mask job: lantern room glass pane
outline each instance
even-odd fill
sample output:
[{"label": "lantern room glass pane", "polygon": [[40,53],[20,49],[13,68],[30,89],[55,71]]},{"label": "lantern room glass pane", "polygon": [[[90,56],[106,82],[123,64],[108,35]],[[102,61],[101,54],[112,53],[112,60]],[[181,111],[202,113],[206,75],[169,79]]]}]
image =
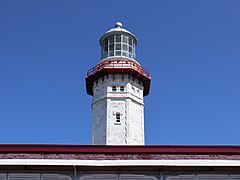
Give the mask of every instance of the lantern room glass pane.
[{"label": "lantern room glass pane", "polygon": [[124,44],[123,43],[122,48],[124,51],[127,51],[127,46],[128,45]]},{"label": "lantern room glass pane", "polygon": [[116,50],[121,50],[121,44],[116,44]]},{"label": "lantern room glass pane", "polygon": [[117,56],[121,56],[121,51],[116,51],[115,54]]},{"label": "lantern room glass pane", "polygon": [[109,43],[114,43],[114,35],[110,35],[112,36],[109,36]]},{"label": "lantern room glass pane", "polygon": [[127,54],[124,50],[122,53],[122,56],[127,56]]},{"label": "lantern room glass pane", "polygon": [[129,52],[132,53],[132,48],[133,47],[129,46]]},{"label": "lantern room glass pane", "polygon": [[128,43],[128,36],[123,35],[123,43]]},{"label": "lantern room glass pane", "polygon": [[104,46],[108,46],[108,38],[107,36],[104,40]]},{"label": "lantern room glass pane", "polygon": [[104,50],[106,51],[104,52],[108,52],[108,46],[105,46]]},{"label": "lantern room glass pane", "polygon": [[110,44],[109,48],[110,46],[109,50],[112,51],[114,50],[114,44]]},{"label": "lantern room glass pane", "polygon": [[133,46],[132,45],[132,39],[133,41],[132,37],[129,37],[129,45]]},{"label": "lantern room glass pane", "polygon": [[116,42],[121,42],[121,36],[122,35],[118,34],[116,36]]},{"label": "lantern room glass pane", "polygon": [[109,53],[109,56],[114,56],[114,51],[113,51]]},{"label": "lantern room glass pane", "polygon": [[135,51],[133,51],[133,59],[137,58],[136,57]]}]

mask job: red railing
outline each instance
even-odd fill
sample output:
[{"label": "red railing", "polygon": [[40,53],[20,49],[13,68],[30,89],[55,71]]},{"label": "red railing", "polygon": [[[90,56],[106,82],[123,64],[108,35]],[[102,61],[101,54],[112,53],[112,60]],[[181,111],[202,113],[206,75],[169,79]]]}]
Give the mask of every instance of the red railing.
[{"label": "red railing", "polygon": [[117,60],[113,61],[104,61],[100,63],[94,67],[88,70],[87,72],[87,76],[89,76],[96,73],[97,72],[101,71],[103,69],[133,69],[143,75],[150,77],[150,72],[148,70],[141,66],[136,63],[130,61],[124,60],[115,61]]}]

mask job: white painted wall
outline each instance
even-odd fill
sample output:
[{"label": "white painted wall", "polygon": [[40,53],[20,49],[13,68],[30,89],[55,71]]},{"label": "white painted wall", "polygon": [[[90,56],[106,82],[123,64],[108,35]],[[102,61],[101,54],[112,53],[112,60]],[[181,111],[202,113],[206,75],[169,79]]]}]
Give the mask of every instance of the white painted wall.
[{"label": "white painted wall", "polygon": [[[138,80],[134,80],[127,75],[123,76],[119,74],[114,76],[110,75],[100,79],[94,83],[93,90],[94,93],[92,103],[92,144],[121,145],[144,145],[144,113],[143,92],[143,88],[142,84]],[[116,113],[120,113],[120,122],[116,122]],[[124,86],[124,92],[120,91],[120,86]],[[116,89],[115,93],[111,88],[116,85]]]}]

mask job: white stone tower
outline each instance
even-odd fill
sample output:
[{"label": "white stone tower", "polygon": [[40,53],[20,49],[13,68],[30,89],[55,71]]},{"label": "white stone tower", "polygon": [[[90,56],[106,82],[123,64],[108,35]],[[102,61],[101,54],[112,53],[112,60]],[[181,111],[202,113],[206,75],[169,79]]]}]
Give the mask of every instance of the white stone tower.
[{"label": "white stone tower", "polygon": [[97,145],[97,144],[106,145],[144,145],[144,102],[143,97],[149,94],[151,80],[149,71],[143,68],[136,60],[136,51],[137,39],[132,33],[123,28],[121,23],[117,22],[114,28],[109,30],[100,38],[101,52],[101,61],[94,67],[87,72],[86,85],[87,93],[93,96],[92,103],[92,144]]}]

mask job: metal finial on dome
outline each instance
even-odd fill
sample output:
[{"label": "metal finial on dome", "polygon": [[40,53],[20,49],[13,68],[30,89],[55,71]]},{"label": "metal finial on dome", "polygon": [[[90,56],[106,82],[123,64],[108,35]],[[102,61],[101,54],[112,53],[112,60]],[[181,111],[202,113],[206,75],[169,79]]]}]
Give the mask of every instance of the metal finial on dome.
[{"label": "metal finial on dome", "polygon": [[123,26],[121,22],[117,22],[115,25],[115,28],[122,28]]}]

